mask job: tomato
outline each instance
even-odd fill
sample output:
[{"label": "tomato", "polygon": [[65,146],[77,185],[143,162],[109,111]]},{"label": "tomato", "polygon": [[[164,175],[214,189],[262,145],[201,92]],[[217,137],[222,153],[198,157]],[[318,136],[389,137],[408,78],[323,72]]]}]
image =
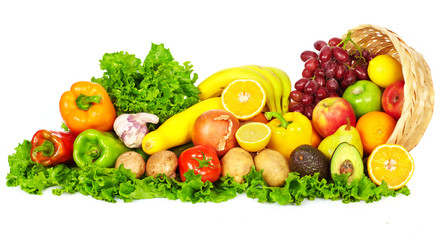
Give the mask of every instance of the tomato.
[{"label": "tomato", "polygon": [[220,176],[221,172],[221,165],[218,157],[216,151],[212,147],[204,145],[197,145],[182,152],[178,160],[178,165],[180,173],[181,180],[184,182],[186,179],[184,175],[189,169],[193,169],[195,174],[199,174],[202,175],[202,182],[209,181],[214,182],[218,180]]}]

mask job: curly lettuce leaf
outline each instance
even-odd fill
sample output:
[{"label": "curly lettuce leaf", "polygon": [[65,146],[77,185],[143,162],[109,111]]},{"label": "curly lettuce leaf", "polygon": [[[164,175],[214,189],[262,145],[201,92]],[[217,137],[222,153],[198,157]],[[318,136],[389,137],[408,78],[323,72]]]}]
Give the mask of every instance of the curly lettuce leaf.
[{"label": "curly lettuce leaf", "polygon": [[407,186],[397,190],[393,190],[388,188],[385,182],[379,186],[375,184],[367,177],[348,183],[348,175],[333,175],[333,181],[329,182],[324,179],[319,179],[319,174],[301,177],[298,173],[294,172],[290,173],[286,179],[284,187],[268,187],[262,176],[261,171],[258,171],[253,168],[250,173],[246,178],[248,185],[246,191],[247,197],[256,199],[260,202],[280,203],[281,205],[290,204],[300,205],[305,199],[312,200],[319,198],[334,200],[340,200],[344,203],[363,201],[369,203],[381,200],[382,197],[390,196],[394,197],[398,194],[410,195],[410,192]]},{"label": "curly lettuce leaf", "polygon": [[129,113],[148,112],[159,116],[160,123],[179,112],[180,112],[193,105],[199,101],[199,90],[194,84],[199,76],[195,73],[193,74],[192,66],[188,61],[182,65],[173,58],[169,49],[166,49],[163,44],[153,44],[150,51],[143,62],[134,55],[124,52],[106,53],[100,61],[100,68],[105,71],[101,78],[92,78],[91,81],[98,83],[103,86],[108,93],[115,107],[118,114]]},{"label": "curly lettuce leaf", "polygon": [[184,174],[187,180],[185,182],[181,182],[175,179],[168,178],[164,175],[156,177],[146,177],[143,179],[136,181],[136,190],[131,194],[131,198],[136,199],[146,199],[162,197],[172,200],[176,200],[178,199],[184,202],[189,202],[193,203],[202,202],[223,202],[236,197],[238,193],[242,193],[246,189],[246,184],[240,184],[234,181],[234,178],[229,176],[223,177],[214,183],[210,182],[211,181],[202,182],[202,176],[194,174],[194,171],[190,170]]},{"label": "curly lettuce leaf", "polygon": [[96,199],[111,202],[116,202],[116,197],[128,202],[133,200],[127,196],[134,190],[135,174],[121,166],[119,169],[110,168],[92,167],[90,166],[82,169],[74,169],[70,178],[66,181],[60,184],[61,188],[53,189],[53,194],[61,196],[60,195],[65,192],[74,194],[73,193],[79,192],[84,195],[89,195]]},{"label": "curly lettuce leaf", "polygon": [[30,156],[31,144],[27,139],[16,148],[16,152],[8,157],[10,171],[7,175],[6,185],[10,187],[19,187],[30,194],[41,194],[45,188],[56,186],[51,192],[56,195],[67,193],[78,193],[91,196],[96,199],[111,202],[121,199],[126,203],[138,199],[164,198],[194,203],[203,202],[222,202],[234,198],[239,194],[245,193],[250,198],[256,199],[260,202],[277,203],[283,205],[289,204],[300,205],[305,199],[312,200],[319,198],[334,200],[340,200],[344,203],[363,201],[369,203],[381,200],[384,197],[390,196],[394,197],[398,194],[410,195],[410,191],[406,186],[398,190],[390,190],[385,182],[378,187],[367,177],[348,183],[347,175],[334,175],[332,182],[318,178],[318,175],[300,177],[298,173],[290,173],[282,187],[269,187],[263,179],[262,171],[258,171],[253,167],[248,175],[244,177],[245,183],[238,183],[230,176],[221,177],[217,182],[202,182],[201,175],[196,175],[191,170],[185,173],[186,181],[182,182],[176,179],[171,179],[164,176],[152,177],[146,177],[142,179],[136,179],[135,174],[121,166],[117,169],[90,166],[82,169],[61,164],[47,168],[32,161]]},{"label": "curly lettuce leaf", "polygon": [[50,186],[54,185],[53,181],[51,177],[43,166],[32,161],[30,156],[31,146],[31,142],[25,139],[19,146],[15,148],[16,152],[12,155],[8,156],[8,162],[10,167],[10,171],[7,175],[6,179],[7,179],[6,185],[10,187],[16,186],[20,186],[21,189],[31,194],[42,194],[42,190]]},{"label": "curly lettuce leaf", "polygon": [[73,194],[78,192],[84,195],[89,195],[96,199],[111,202],[116,202],[116,199],[122,199],[125,203],[137,199],[166,198],[174,200],[179,199],[182,201],[195,203],[200,202],[222,202],[236,197],[238,193],[242,193],[247,188],[245,184],[236,183],[233,178],[228,176],[220,178],[216,183],[207,182],[203,183],[200,175],[195,175],[193,171],[186,172],[187,181],[183,182],[165,177],[146,177],[142,179],[136,179],[135,174],[121,165],[118,169],[89,166],[82,169],[75,167],[69,167],[63,164],[60,164],[53,167],[46,167],[32,161],[30,156],[31,144],[28,140],[26,140],[16,148],[16,152],[8,157],[10,167],[10,171],[7,177],[6,185],[10,187],[15,187],[20,186],[21,189],[31,194],[41,194],[46,188],[56,186],[51,192],[55,195],[60,195],[64,193],[69,193]]}]

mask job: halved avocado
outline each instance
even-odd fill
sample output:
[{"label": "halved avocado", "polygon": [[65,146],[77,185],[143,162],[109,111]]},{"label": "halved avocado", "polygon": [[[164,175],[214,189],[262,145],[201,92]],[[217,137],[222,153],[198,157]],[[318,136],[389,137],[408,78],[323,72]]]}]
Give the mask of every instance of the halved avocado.
[{"label": "halved avocado", "polygon": [[344,143],[339,144],[335,150],[332,156],[330,168],[331,168],[331,174],[345,174],[350,173],[348,180],[349,183],[356,179],[359,180],[364,177],[364,170],[363,161],[359,152],[355,146],[346,142],[342,142]]}]

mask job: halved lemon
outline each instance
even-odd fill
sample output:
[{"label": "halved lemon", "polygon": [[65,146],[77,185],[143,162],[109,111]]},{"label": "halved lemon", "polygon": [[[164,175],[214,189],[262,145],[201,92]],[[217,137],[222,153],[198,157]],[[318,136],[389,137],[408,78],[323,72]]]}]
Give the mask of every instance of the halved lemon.
[{"label": "halved lemon", "polygon": [[263,123],[259,122],[250,122],[241,126],[236,132],[235,136],[237,140],[239,145],[244,149],[250,152],[256,152],[261,150],[265,148],[268,144],[270,140],[271,136],[271,131],[270,127]]},{"label": "halved lemon", "polygon": [[232,113],[235,117],[241,120],[248,120],[252,118],[258,114],[262,111],[265,105],[266,101],[266,93],[263,87],[256,80],[244,79],[240,79],[232,82],[224,89],[221,96],[222,100],[223,107],[228,111]]},{"label": "halved lemon", "polygon": [[383,180],[387,183],[387,186],[391,189],[397,189],[401,188],[406,185],[411,178],[413,174],[414,170],[414,162],[412,157],[406,149],[400,145],[394,144],[382,144],[375,148],[372,152],[368,159],[367,165],[368,169],[368,173],[371,180],[377,185],[381,185]]}]

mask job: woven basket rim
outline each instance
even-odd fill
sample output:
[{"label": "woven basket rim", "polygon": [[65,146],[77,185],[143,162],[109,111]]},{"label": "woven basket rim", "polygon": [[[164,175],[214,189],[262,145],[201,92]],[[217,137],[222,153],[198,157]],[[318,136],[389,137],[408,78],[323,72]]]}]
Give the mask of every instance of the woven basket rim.
[{"label": "woven basket rim", "polygon": [[[370,51],[375,50],[392,56],[402,64],[405,85],[404,88],[404,96],[405,100],[401,117],[398,121],[394,130],[387,143],[391,143],[403,145],[409,151],[416,146],[423,135],[433,115],[434,103],[434,89],[429,66],[422,55],[404,42],[399,35],[388,29],[377,25],[367,24],[363,24],[349,30],[353,41],[364,41],[357,44],[361,47],[367,45],[371,46],[374,49],[369,49]],[[346,46],[348,50],[355,47],[351,45]],[[343,38],[348,34],[346,33]]]}]

